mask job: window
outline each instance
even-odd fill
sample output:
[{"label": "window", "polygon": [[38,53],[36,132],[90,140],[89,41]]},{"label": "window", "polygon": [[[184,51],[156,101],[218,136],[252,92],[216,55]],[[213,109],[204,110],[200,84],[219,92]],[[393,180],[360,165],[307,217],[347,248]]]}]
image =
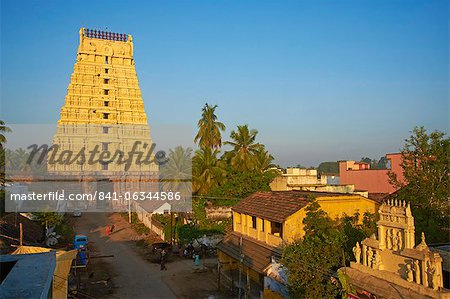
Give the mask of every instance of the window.
[{"label": "window", "polygon": [[109,114],[107,113],[103,113],[103,119],[109,119]]},{"label": "window", "polygon": [[101,161],[102,169],[103,170],[108,170],[108,163],[102,162]]},{"label": "window", "polygon": [[109,62],[108,56],[106,56],[105,59],[105,64],[108,64]]},{"label": "window", "polygon": [[257,218],[254,216],[252,216],[252,228],[256,229],[257,225]]},{"label": "window", "polygon": [[282,224],[277,222],[271,222],[271,233],[276,236],[280,236],[278,237],[282,238]]},{"label": "window", "polygon": [[169,214],[169,210],[164,210],[163,213],[165,214]]},{"label": "window", "polygon": [[103,151],[107,151],[108,149],[108,143],[104,142],[102,144],[102,149]]},{"label": "window", "polygon": [[106,90],[104,90],[104,95],[108,95],[109,94],[109,90],[104,89]]},{"label": "window", "polygon": [[109,106],[109,101],[104,101],[104,106],[107,107]]},{"label": "window", "polygon": [[108,74],[109,70],[110,69],[105,68],[105,74]]},{"label": "window", "polygon": [[109,79],[104,79],[104,84],[109,84]]},{"label": "window", "polygon": [[265,220],[264,219],[260,219],[262,220],[261,231],[262,232],[266,231],[265,230]]},{"label": "window", "polygon": [[108,134],[109,128],[110,127],[103,127],[103,132],[104,134]]}]

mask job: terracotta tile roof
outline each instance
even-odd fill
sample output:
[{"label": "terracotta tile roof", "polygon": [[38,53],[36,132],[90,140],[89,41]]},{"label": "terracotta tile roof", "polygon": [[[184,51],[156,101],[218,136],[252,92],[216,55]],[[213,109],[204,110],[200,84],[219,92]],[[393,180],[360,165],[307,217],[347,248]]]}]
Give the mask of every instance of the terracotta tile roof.
[{"label": "terracotta tile roof", "polygon": [[388,197],[389,193],[368,193],[368,198],[373,200],[380,204]]},{"label": "terracotta tile roof", "polygon": [[[281,251],[279,248],[273,247],[233,231],[225,237],[217,246],[219,250],[230,256],[238,261],[241,259],[241,253],[244,255],[243,260],[243,264],[259,273],[263,274],[265,269],[270,262],[272,256],[281,257]],[[242,237],[242,248],[240,248],[240,240]]]},{"label": "terracotta tile roof", "polygon": [[308,202],[302,193],[294,191],[273,191],[271,192],[257,192],[240,201],[237,205],[232,208],[233,211],[259,217],[265,219],[278,222],[282,222],[291,215],[306,206]]},{"label": "terracotta tile roof", "polygon": [[309,203],[308,196],[322,197],[327,196],[344,196],[349,194],[341,193],[324,192],[304,191],[272,191],[270,192],[257,192],[240,201],[237,205],[232,208],[233,211],[259,217],[265,219],[278,222],[282,222],[291,215],[304,207]]}]

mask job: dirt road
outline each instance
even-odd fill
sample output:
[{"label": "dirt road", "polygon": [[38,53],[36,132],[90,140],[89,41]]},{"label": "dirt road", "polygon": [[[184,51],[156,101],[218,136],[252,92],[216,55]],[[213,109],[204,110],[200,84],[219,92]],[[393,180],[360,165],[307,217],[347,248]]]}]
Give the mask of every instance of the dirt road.
[{"label": "dirt road", "polygon": [[[86,234],[95,251],[90,255],[114,255],[114,258],[107,258],[103,259],[115,274],[112,278],[115,291],[112,298],[176,298],[172,291],[164,282],[162,278],[170,274],[170,269],[164,273],[159,270],[159,265],[149,263],[144,259],[133,249],[134,243],[133,238],[138,237],[134,231],[127,226],[118,225],[111,217],[120,217],[118,214],[112,215],[98,213],[85,213],[79,218],[75,220],[75,230],[77,234]],[[108,237],[105,231],[105,226],[112,223],[116,226],[112,235]],[[95,267],[91,269],[95,274]]]}]

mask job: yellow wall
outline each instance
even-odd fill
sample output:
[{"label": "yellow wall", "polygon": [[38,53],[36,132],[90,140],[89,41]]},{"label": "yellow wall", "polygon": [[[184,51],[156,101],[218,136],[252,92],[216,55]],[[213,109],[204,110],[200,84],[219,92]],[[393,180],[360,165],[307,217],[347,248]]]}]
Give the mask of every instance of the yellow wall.
[{"label": "yellow wall", "polygon": [[[233,211],[233,230],[273,246],[279,246],[283,244],[283,241],[288,243],[304,236],[303,224],[303,220],[306,216],[306,207],[289,216],[283,224],[283,239],[272,234],[271,229],[271,222],[257,217],[257,226],[256,230],[252,228],[252,219],[251,215],[245,215]],[[341,196],[317,196],[317,201],[321,207],[332,219],[341,218],[346,215],[351,216],[358,212],[360,213],[360,222],[362,221],[362,217],[365,212],[376,213],[378,209],[377,203],[371,200],[358,195],[343,195]],[[264,220],[264,231],[262,231],[262,223]]]}]

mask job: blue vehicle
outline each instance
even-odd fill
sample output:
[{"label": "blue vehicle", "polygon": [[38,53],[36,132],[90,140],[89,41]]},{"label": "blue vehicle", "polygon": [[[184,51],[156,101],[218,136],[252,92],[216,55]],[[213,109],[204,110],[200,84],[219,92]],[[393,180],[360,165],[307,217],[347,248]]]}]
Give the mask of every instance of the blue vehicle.
[{"label": "blue vehicle", "polygon": [[74,249],[78,250],[77,263],[83,265],[87,265],[88,259],[88,237],[84,235],[76,235],[74,239]]}]

